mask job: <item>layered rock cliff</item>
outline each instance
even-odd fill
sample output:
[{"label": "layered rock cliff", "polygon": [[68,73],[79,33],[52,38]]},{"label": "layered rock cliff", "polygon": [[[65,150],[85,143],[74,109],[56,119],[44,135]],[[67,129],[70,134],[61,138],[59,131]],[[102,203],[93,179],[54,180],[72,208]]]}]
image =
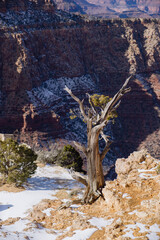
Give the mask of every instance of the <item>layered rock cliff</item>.
[{"label": "layered rock cliff", "polygon": [[69,109],[76,105],[66,94],[63,89],[66,83],[80,98],[85,97],[86,92],[96,93],[101,93],[113,96],[120,87],[127,76],[134,72],[135,78],[129,83],[133,90],[123,100],[118,112],[119,117],[113,126],[109,126],[107,130],[112,136],[114,143],[112,147],[116,156],[127,155],[132,151],[140,147],[146,147],[156,156],[160,156],[159,147],[160,132],[159,129],[160,93],[160,54],[159,39],[160,24],[159,20],[110,20],[98,21],[100,20],[90,21],[86,18],[68,14],[59,10],[54,9],[54,12],[44,9],[36,9],[30,5],[25,11],[10,9],[0,14],[0,94],[0,131],[6,133],[12,133],[16,131],[20,138],[30,143],[40,144],[50,136],[52,139],[59,138],[76,139],[80,141],[85,141],[85,135],[83,134],[84,126],[80,121],[69,119]]},{"label": "layered rock cliff", "polygon": [[0,3],[0,12],[7,12],[8,10],[12,11],[25,11],[29,9],[36,9],[40,10],[54,11],[55,9],[55,4],[53,0],[17,0],[19,1],[13,0],[2,0]]},{"label": "layered rock cliff", "polygon": [[115,18],[119,17],[123,18],[134,17],[139,17],[144,18],[152,16],[153,17],[159,17],[160,15],[160,4],[159,0],[104,0],[55,0],[55,1],[57,5],[58,9],[60,9],[71,12],[77,12],[83,14],[95,15],[100,17],[111,18]]}]

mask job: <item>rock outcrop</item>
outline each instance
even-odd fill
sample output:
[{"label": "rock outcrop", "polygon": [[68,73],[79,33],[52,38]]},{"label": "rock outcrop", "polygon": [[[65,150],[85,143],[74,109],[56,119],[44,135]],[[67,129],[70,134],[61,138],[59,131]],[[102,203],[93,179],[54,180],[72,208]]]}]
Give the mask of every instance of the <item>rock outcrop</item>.
[{"label": "rock outcrop", "polygon": [[[117,159],[116,166],[117,178],[113,181],[106,181],[106,185],[103,191],[104,199],[100,198],[97,201],[90,205],[82,205],[79,197],[83,190],[79,187],[77,187],[71,191],[68,189],[57,189],[53,199],[44,199],[33,207],[29,212],[27,218],[31,223],[27,223],[28,227],[32,223],[40,227],[46,228],[51,233],[56,231],[60,231],[57,239],[60,240],[71,237],[76,238],[75,232],[81,230],[87,231],[93,228],[93,232],[87,237],[92,240],[98,239],[103,240],[105,239],[110,240],[125,240],[138,239],[149,240],[151,239],[158,240],[160,235],[160,174],[158,174],[157,169],[160,169],[160,162],[152,157],[145,149],[140,151],[134,152],[126,159]],[[7,220],[13,222],[14,219]]]},{"label": "rock outcrop", "polygon": [[[158,227],[160,223],[160,193],[159,195],[160,187],[160,175],[157,174],[157,167],[160,163],[144,150],[140,150],[142,151],[132,153],[127,159],[117,159],[116,164],[117,179],[112,182],[110,181],[106,182],[106,186],[103,192],[106,203],[106,207],[108,211],[113,213],[112,216],[114,220],[112,224],[106,228],[106,239],[110,240],[115,239],[132,239],[135,237],[139,237],[143,239],[150,239],[151,229],[157,226]],[[155,233],[154,238],[157,239],[159,235],[156,235],[156,229],[154,229]],[[159,234],[159,230],[157,230],[157,234]]]}]

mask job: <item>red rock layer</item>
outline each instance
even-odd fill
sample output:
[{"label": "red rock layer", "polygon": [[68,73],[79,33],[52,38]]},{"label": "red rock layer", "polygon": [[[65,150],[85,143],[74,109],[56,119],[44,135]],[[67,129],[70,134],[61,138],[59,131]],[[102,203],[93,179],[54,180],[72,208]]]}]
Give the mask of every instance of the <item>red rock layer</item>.
[{"label": "red rock layer", "polygon": [[[114,133],[115,139],[115,144],[122,152],[127,154],[135,149],[150,135],[159,129],[159,117],[155,108],[159,103],[159,74],[152,75],[153,72],[159,71],[160,67],[160,20],[117,20],[111,21],[106,21],[79,22],[69,23],[62,23],[55,28],[42,27],[34,25],[34,28],[21,26],[21,32],[5,32],[0,34],[0,80],[1,100],[0,131],[13,132],[17,129],[21,132],[28,131],[30,132],[37,131],[52,135],[55,139],[61,131],[64,135],[63,121],[66,116],[66,109],[67,103],[60,110],[61,114],[60,119],[57,117],[56,112],[52,114],[49,109],[41,109],[33,114],[29,107],[31,103],[26,91],[39,86],[48,79],[62,77],[78,77],[86,74],[90,74],[102,93],[112,96],[120,87],[128,75],[132,73],[137,73],[143,76],[143,80],[141,83],[141,77],[136,76],[134,81],[131,84],[132,88],[132,92],[125,97],[119,110],[119,124],[115,125]],[[149,84],[149,89],[144,88],[147,81]],[[80,97],[86,93],[81,91]]]},{"label": "red rock layer", "polygon": [[55,5],[53,1],[51,0],[1,0],[0,5],[0,12],[6,13],[5,12],[9,11],[7,10],[18,11],[24,11],[28,9],[30,7],[40,10],[40,9],[49,11],[54,12],[55,8]]}]

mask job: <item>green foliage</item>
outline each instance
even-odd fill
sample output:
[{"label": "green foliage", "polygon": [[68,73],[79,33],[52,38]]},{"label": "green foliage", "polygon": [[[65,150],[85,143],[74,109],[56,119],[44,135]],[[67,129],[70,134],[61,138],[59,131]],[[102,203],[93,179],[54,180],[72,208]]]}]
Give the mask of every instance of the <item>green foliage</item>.
[{"label": "green foliage", "polygon": [[[113,99],[108,96],[96,94],[92,94],[94,95],[91,95],[89,100],[89,104],[95,107],[98,111],[97,115],[105,108],[106,104],[112,100]],[[77,117],[81,117],[80,115],[80,111],[76,109],[72,110],[71,108],[70,111],[70,119],[72,120],[76,118]],[[112,119],[113,124],[114,122],[114,120],[113,119],[118,117],[118,116],[116,111],[112,111],[107,117],[107,121],[108,120]],[[91,112],[91,107],[89,108],[87,108],[88,114],[90,111],[90,115],[92,111]],[[94,117],[96,116],[93,113]]]},{"label": "green foliage", "polygon": [[[108,96],[102,95],[94,94],[91,96],[91,100],[94,106],[100,108],[104,110],[105,107],[107,103],[111,101],[113,99]],[[118,117],[118,115],[116,111],[117,110],[113,111],[108,115],[107,120],[113,119]]]},{"label": "green foliage", "polygon": [[82,159],[80,155],[76,150],[75,148],[68,144],[69,145],[64,146],[62,150],[61,150],[57,156],[56,161],[57,164],[64,167],[68,168],[72,168],[76,171],[82,171],[83,160]]},{"label": "green foliage", "polygon": [[70,119],[72,120],[76,118],[77,117],[73,112],[71,108],[70,111]]},{"label": "green foliage", "polygon": [[156,172],[157,170],[157,174],[160,174],[160,163],[157,167]]},{"label": "green foliage", "polygon": [[106,105],[112,98],[111,98],[108,96],[102,95],[94,94],[91,96],[91,100],[93,104],[95,107],[99,107],[103,109],[104,109]]},{"label": "green foliage", "polygon": [[20,145],[15,141],[11,139],[8,139],[4,141],[0,141],[0,173],[3,175],[5,182],[10,183],[14,183],[18,186],[21,186],[27,179],[29,177],[34,173],[37,167],[37,166],[35,162],[37,158],[37,156],[32,149],[31,149],[25,145]]}]

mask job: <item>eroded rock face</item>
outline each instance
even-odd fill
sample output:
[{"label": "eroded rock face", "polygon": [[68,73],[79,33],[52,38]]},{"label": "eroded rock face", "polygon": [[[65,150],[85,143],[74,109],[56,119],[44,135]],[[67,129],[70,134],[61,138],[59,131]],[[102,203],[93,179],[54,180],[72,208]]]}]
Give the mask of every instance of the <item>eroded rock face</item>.
[{"label": "eroded rock face", "polygon": [[[114,126],[110,129],[116,144],[112,145],[117,156],[127,155],[142,144],[151,149],[154,147],[157,156],[159,156],[159,89],[160,64],[159,31],[159,20],[140,20],[88,21],[77,16],[73,16],[56,10],[54,14],[45,10],[32,8],[28,11],[21,12],[9,11],[1,15],[0,54],[0,132],[14,133],[15,129],[19,131],[21,139],[25,139],[25,134],[29,134],[28,141],[32,142],[32,134],[36,133],[35,140],[41,135],[44,141],[49,135],[53,138],[60,137],[70,139],[77,139],[82,142],[86,140],[83,133],[84,127],[77,119],[73,121],[69,120],[69,110],[76,104],[66,94],[63,90],[65,84],[72,88],[75,94],[81,98],[84,97],[86,92],[94,93],[97,92],[112,96],[117,92],[127,76],[132,73],[136,73],[135,79],[129,83],[132,88],[132,92],[125,96],[120,107],[118,112],[119,118]],[[155,133],[156,139],[153,147],[149,145],[150,139]],[[149,139],[146,145],[145,139]]]},{"label": "eroded rock face", "polygon": [[4,13],[8,11],[8,10],[13,11],[24,11],[31,8],[38,9],[46,10],[54,12],[55,8],[55,6],[54,1],[50,0],[18,0],[2,0],[0,3],[0,12],[4,12]]},{"label": "eroded rock face", "polygon": [[147,150],[140,150],[142,151],[135,152],[131,154],[130,155],[127,159],[121,158],[123,159],[117,159],[116,163],[116,167],[115,170],[118,175],[117,179],[118,179],[120,185],[124,186],[124,187],[134,183],[138,185],[138,181],[141,170],[142,169],[145,171],[149,170],[156,167],[158,162],[158,161],[156,162],[153,157],[150,156],[146,151]]},{"label": "eroded rock face", "polygon": [[[136,236],[143,237],[143,239],[147,239],[147,231],[151,229],[153,225],[157,226],[160,224],[159,220],[160,210],[160,197],[159,193],[160,187],[160,175],[157,174],[157,167],[160,162],[149,155],[146,150],[142,150],[137,152],[133,152],[127,159],[117,159],[116,164],[117,179],[113,181],[106,182],[106,186],[103,191],[108,212],[114,212],[114,220],[112,224],[106,228],[106,239],[113,239],[115,238],[120,240],[127,239],[127,234],[123,233],[131,232],[128,237]],[[146,231],[141,231],[142,225],[145,229],[146,226]],[[130,230],[129,225],[131,228]]]}]

